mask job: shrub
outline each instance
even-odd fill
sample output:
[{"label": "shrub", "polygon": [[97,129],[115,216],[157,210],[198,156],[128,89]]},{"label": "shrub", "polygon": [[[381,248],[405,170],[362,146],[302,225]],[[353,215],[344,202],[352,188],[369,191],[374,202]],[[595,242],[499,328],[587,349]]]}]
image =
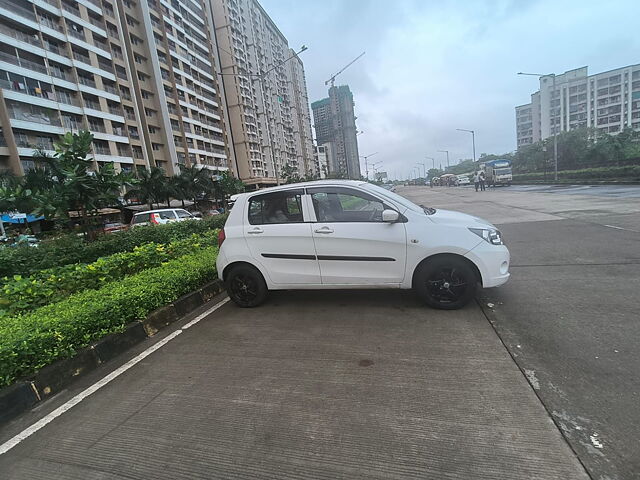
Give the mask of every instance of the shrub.
[{"label": "shrub", "polygon": [[[557,172],[559,180],[594,180],[617,179],[622,179],[631,180],[640,179],[640,165],[632,165],[626,166],[615,167],[617,166],[592,168],[573,170],[565,170]],[[515,181],[521,181],[544,180],[545,176],[544,173],[536,172],[537,173],[514,174],[513,177]],[[553,177],[553,171],[547,172],[546,179],[550,181]]]},{"label": "shrub", "polygon": [[73,293],[83,290],[98,288],[105,283],[116,280],[143,270],[161,265],[162,263],[189,253],[203,246],[212,246],[216,244],[215,239],[216,235],[213,231],[201,235],[193,234],[188,238],[165,244],[149,243],[135,247],[133,251],[118,253],[103,257],[90,264],[76,264],[48,269],[26,277],[15,275],[12,279],[4,278],[4,285],[0,286],[0,317],[18,314],[58,301]]},{"label": "shrub", "polygon": [[27,276],[44,269],[76,263],[90,263],[101,257],[121,252],[132,251],[134,247],[152,242],[164,244],[187,237],[195,233],[200,234],[223,226],[227,215],[219,215],[200,220],[187,221],[155,226],[141,226],[125,231],[103,236],[92,242],[87,242],[76,236],[70,235],[42,243],[39,247],[7,248],[0,249],[0,278],[16,275]]},{"label": "shrub", "polygon": [[132,321],[145,318],[150,312],[175,300],[181,296],[196,289],[215,278],[216,247],[208,247],[195,253],[172,260],[161,266],[146,270],[118,281],[106,284],[98,290],[90,290],[75,294],[60,302],[46,306],[25,315],[4,319],[0,324],[0,386],[9,385],[17,379],[32,373],[58,359],[72,356],[79,349],[85,347],[107,334],[123,331],[125,325]]}]

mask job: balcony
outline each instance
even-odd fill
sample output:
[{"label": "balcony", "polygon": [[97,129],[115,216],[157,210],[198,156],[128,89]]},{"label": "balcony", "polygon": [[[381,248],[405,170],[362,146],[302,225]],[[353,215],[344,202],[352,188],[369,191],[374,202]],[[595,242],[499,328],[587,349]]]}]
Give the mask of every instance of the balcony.
[{"label": "balcony", "polygon": [[21,31],[11,28],[4,24],[0,24],[0,33],[11,37],[17,40],[37,46],[43,48],[39,38],[37,34],[30,35]]},{"label": "balcony", "polygon": [[102,19],[98,19],[90,16],[89,19],[89,20],[91,24],[100,28],[104,30],[105,28],[105,24],[103,20]]},{"label": "balcony", "polygon": [[79,32],[71,28],[67,29],[69,37],[70,36],[86,42],[86,38],[84,32]]},{"label": "balcony", "polygon": [[119,95],[119,93],[117,89],[113,86],[106,84],[105,85],[103,81],[103,90],[107,92],[115,95]]},{"label": "balcony", "polygon": [[75,51],[73,51],[73,58],[86,64],[91,65],[91,61],[89,57],[79,52]]},{"label": "balcony", "polygon": [[108,146],[96,145],[94,145],[94,148],[95,154],[104,155],[111,155],[111,152]]},{"label": "balcony", "polygon": [[94,123],[90,121],[87,125],[89,130],[93,132],[95,132],[106,133],[106,129],[103,124]]},{"label": "balcony", "polygon": [[9,115],[11,119],[45,125],[61,126],[61,123],[57,116],[58,115],[53,115],[44,110],[33,109],[27,110],[11,106],[9,109]]},{"label": "balcony", "polygon": [[124,116],[124,114],[121,108],[120,107],[116,107],[110,106],[109,109],[108,109],[111,114],[119,116]]},{"label": "balcony", "polygon": [[41,64],[27,60],[22,59],[4,52],[0,52],[0,61],[4,61],[23,68],[30,70],[36,71],[44,74],[48,74],[47,67],[43,64]]},{"label": "balcony", "polygon": [[94,80],[80,75],[79,74],[78,79],[79,83],[93,88],[96,88],[96,84]]},{"label": "balcony", "polygon": [[79,18],[81,18],[80,10],[73,6],[68,4],[63,1],[62,4],[62,9],[73,14],[74,15]]},{"label": "balcony", "polygon": [[4,8],[17,14],[21,16],[29,19],[34,21],[36,20],[36,16],[33,10],[25,8],[16,4],[10,0],[0,0],[0,8]]},{"label": "balcony", "polygon": [[101,109],[100,105],[98,102],[87,100],[85,100],[84,103],[85,108],[87,108],[100,111]]}]

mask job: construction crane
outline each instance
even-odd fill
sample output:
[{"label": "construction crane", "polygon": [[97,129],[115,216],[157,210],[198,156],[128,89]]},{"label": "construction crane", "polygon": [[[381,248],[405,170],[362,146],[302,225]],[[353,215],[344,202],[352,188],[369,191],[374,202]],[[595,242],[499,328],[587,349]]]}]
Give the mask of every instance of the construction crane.
[{"label": "construction crane", "polygon": [[366,52],[364,52],[361,54],[349,63],[338,72],[330,77],[325,83],[325,85],[331,84],[331,87],[334,87],[335,78],[363,56]]}]

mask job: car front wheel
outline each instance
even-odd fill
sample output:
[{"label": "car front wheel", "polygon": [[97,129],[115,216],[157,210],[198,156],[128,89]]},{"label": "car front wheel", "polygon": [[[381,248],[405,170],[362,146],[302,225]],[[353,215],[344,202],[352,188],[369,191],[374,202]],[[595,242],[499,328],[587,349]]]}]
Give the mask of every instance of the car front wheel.
[{"label": "car front wheel", "polygon": [[268,290],[262,274],[258,270],[251,266],[247,265],[238,265],[231,270],[227,276],[226,282],[226,287],[230,298],[239,306],[245,308],[255,307],[263,303],[267,296]]},{"label": "car front wheel", "polygon": [[416,273],[414,280],[414,290],[423,301],[432,308],[450,310],[462,308],[472,300],[476,292],[478,280],[473,270],[465,260],[452,256],[445,256],[428,261],[421,265]]}]

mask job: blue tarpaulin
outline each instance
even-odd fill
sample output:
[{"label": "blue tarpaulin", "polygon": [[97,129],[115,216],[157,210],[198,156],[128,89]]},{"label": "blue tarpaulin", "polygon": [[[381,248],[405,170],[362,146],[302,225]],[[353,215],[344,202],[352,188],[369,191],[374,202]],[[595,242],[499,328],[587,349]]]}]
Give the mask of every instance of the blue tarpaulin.
[{"label": "blue tarpaulin", "polygon": [[37,217],[32,215],[16,214],[18,215],[12,214],[2,214],[2,220],[4,223],[19,224],[29,223],[37,221],[44,220],[44,216],[39,216]]}]

